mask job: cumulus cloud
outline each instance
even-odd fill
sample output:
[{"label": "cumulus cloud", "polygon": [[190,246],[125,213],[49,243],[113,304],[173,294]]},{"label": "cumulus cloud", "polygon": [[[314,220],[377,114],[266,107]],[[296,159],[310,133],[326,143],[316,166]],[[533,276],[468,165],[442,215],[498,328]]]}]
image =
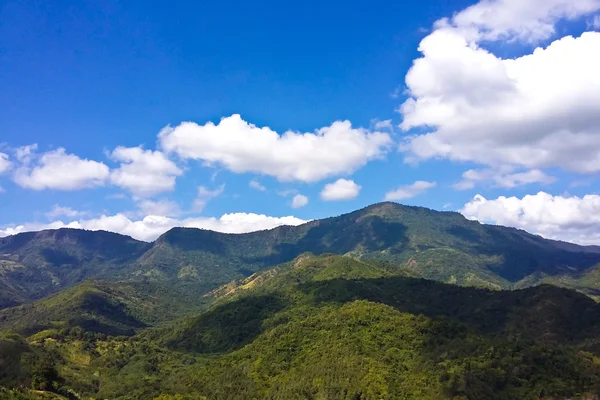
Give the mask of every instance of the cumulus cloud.
[{"label": "cumulus cloud", "polygon": [[534,195],[527,195],[522,198],[501,196],[496,199],[488,199],[478,194],[459,211],[466,217],[483,222],[520,228],[549,238],[574,242],[582,244],[600,244],[600,195],[586,195],[582,197],[572,196],[554,196],[544,192],[540,192]]},{"label": "cumulus cloud", "polygon": [[24,188],[36,190],[52,189],[57,190],[75,190],[100,186],[104,185],[109,175],[109,169],[104,163],[86,159],[82,159],[73,154],[68,154],[63,147],[40,155],[35,153],[37,145],[31,145],[18,148],[15,155],[21,164],[15,171],[13,177],[14,182]]},{"label": "cumulus cloud", "polygon": [[260,214],[246,213],[230,213],[217,218],[198,218],[176,219],[163,216],[148,216],[138,220],[133,220],[123,214],[118,214],[110,216],[103,216],[94,219],[80,220],[68,222],[57,221],[47,224],[32,223],[0,229],[0,237],[6,236],[28,231],[35,231],[45,229],[57,229],[63,227],[92,230],[104,230],[127,235],[139,240],[151,241],[170,229],[176,227],[189,227],[205,229],[228,233],[242,233],[270,229],[283,225],[298,225],[308,222],[292,216],[280,217],[273,217]]},{"label": "cumulus cloud", "polygon": [[249,182],[249,187],[255,190],[262,191],[266,191],[266,188],[260,182],[255,179],[254,179]]},{"label": "cumulus cloud", "polygon": [[9,160],[9,156],[8,155],[4,153],[0,153],[0,174],[2,174],[6,172],[11,168],[12,164]]},{"label": "cumulus cloud", "polygon": [[413,184],[401,186],[395,190],[388,192],[385,197],[385,201],[390,201],[401,200],[415,197],[426,192],[428,190],[436,186],[436,182],[420,181],[415,181]]},{"label": "cumulus cloud", "polygon": [[303,207],[307,205],[309,201],[308,197],[300,194],[298,194],[293,197],[291,204],[291,208],[299,208]]},{"label": "cumulus cloud", "polygon": [[50,211],[46,213],[46,216],[50,218],[55,218],[63,216],[71,218],[79,217],[88,214],[87,212],[81,211],[76,210],[70,207],[64,207],[57,204],[53,206],[53,207]]},{"label": "cumulus cloud", "polygon": [[600,9],[600,0],[594,0],[503,0],[483,0],[478,3],[467,8],[453,16],[451,20],[445,19],[437,22],[437,27],[451,26],[463,31],[472,39],[491,41],[502,39],[517,39],[525,41],[534,42],[549,38],[555,34],[555,23],[563,18],[572,20],[592,13]]},{"label": "cumulus cloud", "polygon": [[549,184],[554,182],[555,178],[538,169],[519,172],[514,172],[514,169],[509,167],[498,170],[490,169],[483,169],[477,170],[473,169],[463,172],[461,181],[452,186],[458,190],[465,190],[474,188],[477,184],[482,183],[493,182],[493,187],[512,188],[523,185],[534,183]]},{"label": "cumulus cloud", "polygon": [[196,212],[202,212],[206,205],[210,200],[219,196],[223,193],[225,189],[225,185],[223,184],[215,189],[210,189],[204,186],[199,186],[197,190],[197,195],[194,201],[194,205],[193,210]]},{"label": "cumulus cloud", "polygon": [[119,146],[110,154],[110,158],[115,161],[120,162],[120,167],[112,171],[110,175],[110,179],[111,183],[129,191],[138,197],[145,197],[172,190],[175,188],[176,178],[183,173],[181,169],[177,167],[175,163],[168,159],[162,152],[158,151],[146,150],[141,147],[132,147],[130,148]]},{"label": "cumulus cloud", "polygon": [[163,149],[168,152],[174,152],[184,159],[194,159],[203,161],[207,165],[220,165],[236,173],[251,172],[264,174],[276,177],[279,181],[295,181],[312,182],[343,173],[350,173],[365,165],[368,161],[383,157],[392,141],[388,134],[380,132],[371,132],[365,129],[352,127],[350,121],[338,121],[327,127],[320,128],[313,133],[303,133],[288,131],[281,135],[267,127],[258,127],[243,120],[238,114],[224,118],[216,125],[211,122],[201,125],[191,122],[185,122],[175,127],[167,127],[160,132],[159,140]]},{"label": "cumulus cloud", "polygon": [[578,37],[565,36],[522,57],[502,59],[481,46],[495,40],[538,40],[550,38],[554,33],[554,25],[559,19],[580,17],[600,9],[600,0],[573,1],[569,0],[487,0],[468,8],[449,19],[438,21],[433,32],[422,40],[419,46],[422,57],[416,60],[406,76],[409,97],[399,109],[403,117],[402,128],[407,131],[416,128],[427,128],[427,132],[411,135],[399,148],[407,153],[407,162],[436,158],[475,162],[493,167],[510,165],[532,170],[550,167],[557,167],[581,173],[600,172],[600,80],[597,72],[600,68],[600,32],[587,32]]},{"label": "cumulus cloud", "polygon": [[326,201],[349,200],[356,198],[361,190],[361,186],[357,184],[352,180],[340,179],[332,183],[327,184],[321,192],[320,194],[322,199]]}]

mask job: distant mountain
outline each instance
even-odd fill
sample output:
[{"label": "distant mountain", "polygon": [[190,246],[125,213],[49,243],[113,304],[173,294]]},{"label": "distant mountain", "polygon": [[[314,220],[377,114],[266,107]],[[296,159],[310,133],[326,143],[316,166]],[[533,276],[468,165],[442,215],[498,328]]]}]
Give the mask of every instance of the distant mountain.
[{"label": "distant mountain", "polygon": [[[124,283],[97,281],[86,281],[86,282],[64,290],[49,297],[27,304],[0,310],[0,330],[10,330],[28,336],[47,330],[69,330],[76,327],[88,332],[117,336],[121,335],[130,336],[142,329],[163,321],[172,319],[178,315],[183,315],[190,310],[190,305],[193,301],[167,287],[155,283],[141,282]],[[203,302],[196,300],[199,306]]]},{"label": "distant mountain", "polygon": [[124,266],[140,257],[152,245],[121,235],[103,231],[89,231],[70,229],[60,229],[24,233],[0,239],[0,307],[10,306],[41,298],[77,284],[91,278],[114,278]]},{"label": "distant mountain", "polygon": [[330,253],[346,255],[380,265],[400,275],[426,278],[459,285],[506,289],[520,288],[548,282],[574,288],[593,296],[598,294],[600,281],[584,278],[600,261],[600,248],[596,246],[582,246],[545,239],[518,229],[487,225],[468,220],[458,213],[437,211],[387,202],[373,205],[345,215],[310,222],[297,227],[283,226],[271,230],[242,234],[226,234],[191,228],[174,228],[150,244],[136,241],[126,236],[105,232],[93,232],[68,229],[19,234],[0,240],[0,306],[5,307],[40,298],[88,279],[113,280],[127,282],[149,281],[186,289],[188,294],[200,295],[232,280],[243,278],[263,269],[287,262],[306,252],[317,254]]}]

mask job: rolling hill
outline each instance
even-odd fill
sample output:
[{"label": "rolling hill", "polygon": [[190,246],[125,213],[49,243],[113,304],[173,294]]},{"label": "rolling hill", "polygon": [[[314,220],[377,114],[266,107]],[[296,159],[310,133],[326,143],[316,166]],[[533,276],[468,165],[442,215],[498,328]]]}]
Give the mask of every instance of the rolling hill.
[{"label": "rolling hill", "polygon": [[418,399],[521,400],[591,398],[600,394],[600,306],[589,297],[572,290],[545,285],[510,292],[451,285],[428,280],[392,275],[387,267],[337,255],[312,256],[304,254],[289,262],[223,286],[205,295],[214,302],[207,311],[141,331],[129,339],[74,331],[35,334],[26,340],[10,333],[0,337],[0,358],[14,364],[19,356],[21,369],[0,377],[0,382],[22,397],[41,392],[18,389],[29,385],[67,398],[189,400],[212,399]]}]

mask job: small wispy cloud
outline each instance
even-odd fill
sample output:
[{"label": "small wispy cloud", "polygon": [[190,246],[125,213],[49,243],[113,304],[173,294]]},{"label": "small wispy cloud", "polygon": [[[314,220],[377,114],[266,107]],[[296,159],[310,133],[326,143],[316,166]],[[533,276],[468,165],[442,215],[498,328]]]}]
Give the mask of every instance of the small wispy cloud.
[{"label": "small wispy cloud", "polygon": [[225,188],[225,184],[221,184],[218,188],[212,190],[204,186],[199,186],[197,196],[194,201],[194,205],[193,210],[196,212],[202,212],[206,205],[210,200],[219,196],[223,193]]},{"label": "small wispy cloud", "polygon": [[436,186],[436,182],[421,181],[417,181],[412,184],[400,186],[395,190],[388,192],[385,197],[385,200],[400,200],[412,198],[424,193],[428,190]]},{"label": "small wispy cloud", "polygon": [[265,190],[266,192],[266,187],[261,184],[260,182],[255,179],[254,179],[249,182],[249,187],[255,190],[264,192]]},{"label": "small wispy cloud", "polygon": [[292,200],[291,205],[292,208],[299,208],[303,207],[307,205],[309,201],[308,197],[300,194],[296,194]]},{"label": "small wispy cloud", "polygon": [[57,204],[56,203],[50,211],[44,214],[49,218],[55,218],[63,216],[65,217],[72,218],[84,216],[89,214],[88,212],[76,210],[70,207],[64,207]]}]

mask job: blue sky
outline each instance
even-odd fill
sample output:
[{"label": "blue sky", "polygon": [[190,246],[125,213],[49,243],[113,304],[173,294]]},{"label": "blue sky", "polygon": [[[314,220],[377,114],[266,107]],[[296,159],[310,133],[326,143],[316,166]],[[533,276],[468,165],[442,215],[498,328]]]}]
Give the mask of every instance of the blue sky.
[{"label": "blue sky", "polygon": [[553,238],[600,244],[600,230],[587,214],[600,208],[596,178],[600,148],[600,83],[594,68],[600,64],[598,1],[535,0],[396,2],[304,2],[296,6],[274,1],[259,2],[124,2],[10,1],[2,5],[0,32],[0,235],[67,224],[88,229],[109,229],[148,241],[175,224],[238,232],[336,215],[386,199],[443,210],[459,210],[472,219],[521,227]]}]

